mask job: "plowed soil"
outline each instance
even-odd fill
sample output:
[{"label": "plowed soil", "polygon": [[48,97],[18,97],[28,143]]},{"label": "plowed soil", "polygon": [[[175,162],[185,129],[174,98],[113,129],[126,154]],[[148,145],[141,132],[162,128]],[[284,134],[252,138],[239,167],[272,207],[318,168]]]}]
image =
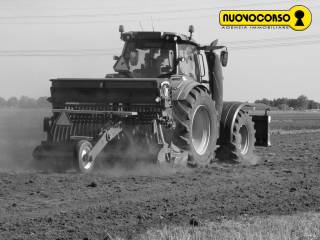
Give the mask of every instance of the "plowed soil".
[{"label": "plowed soil", "polygon": [[254,215],[287,214],[310,211],[320,211],[320,133],[278,134],[272,136],[273,147],[257,149],[253,162],[258,161],[256,165],[237,165],[217,163],[208,168],[188,170],[175,170],[169,169],[161,171],[155,167],[146,167],[141,170],[134,169],[128,172],[120,169],[104,170],[88,175],[82,175],[73,173],[61,174],[46,174],[23,170],[19,171],[1,171],[0,176],[0,239],[106,239],[107,233],[111,236],[120,236],[129,239],[152,227],[160,228],[167,224],[183,225],[188,224],[192,215],[196,216],[197,221],[219,221],[226,218],[236,218],[242,215]]}]

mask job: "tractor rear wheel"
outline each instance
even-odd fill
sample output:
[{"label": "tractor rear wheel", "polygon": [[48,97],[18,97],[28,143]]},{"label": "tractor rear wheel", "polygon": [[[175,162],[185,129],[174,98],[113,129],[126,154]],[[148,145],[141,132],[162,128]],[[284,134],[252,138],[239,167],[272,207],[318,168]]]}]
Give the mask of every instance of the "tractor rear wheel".
[{"label": "tractor rear wheel", "polygon": [[255,133],[254,124],[251,117],[244,110],[240,110],[237,115],[235,121],[232,134],[230,143],[222,145],[217,151],[218,157],[222,160],[229,160],[240,163],[244,163],[252,157],[255,141]]},{"label": "tractor rear wheel", "polygon": [[188,152],[188,165],[193,167],[196,166],[207,166],[215,157],[217,134],[217,114],[214,102],[206,91],[200,88],[193,88],[190,92],[186,99],[177,101],[174,105],[173,110],[173,114],[176,125],[172,140],[174,145],[175,145],[182,150]]},{"label": "tractor rear wheel", "polygon": [[92,145],[89,141],[85,140],[82,140],[78,142],[75,147],[75,154],[74,163],[75,167],[78,172],[87,173],[91,172],[93,170],[95,162],[89,157],[89,153],[92,149]]}]

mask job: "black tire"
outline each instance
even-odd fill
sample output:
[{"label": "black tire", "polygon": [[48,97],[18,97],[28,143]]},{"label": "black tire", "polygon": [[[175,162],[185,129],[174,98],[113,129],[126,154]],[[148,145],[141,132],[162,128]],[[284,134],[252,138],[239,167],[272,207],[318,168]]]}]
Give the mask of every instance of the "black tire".
[{"label": "black tire", "polygon": [[198,87],[191,90],[189,94],[185,100],[175,101],[173,108],[173,115],[176,125],[172,140],[174,145],[175,145],[181,149],[188,152],[188,165],[193,167],[198,166],[207,166],[215,158],[216,142],[218,133],[217,130],[217,114],[214,102],[206,91]]},{"label": "black tire", "polygon": [[95,162],[88,158],[86,154],[92,150],[92,145],[89,141],[85,140],[82,140],[78,142],[75,147],[75,153],[74,164],[75,168],[78,172],[85,173],[89,173],[93,170]]},{"label": "black tire", "polygon": [[218,149],[217,154],[219,159],[224,160],[231,161],[239,163],[244,163],[251,158],[253,153],[255,141],[255,133],[254,124],[251,117],[248,113],[240,109],[236,117],[233,129],[231,142],[226,144],[222,144],[222,146]]}]

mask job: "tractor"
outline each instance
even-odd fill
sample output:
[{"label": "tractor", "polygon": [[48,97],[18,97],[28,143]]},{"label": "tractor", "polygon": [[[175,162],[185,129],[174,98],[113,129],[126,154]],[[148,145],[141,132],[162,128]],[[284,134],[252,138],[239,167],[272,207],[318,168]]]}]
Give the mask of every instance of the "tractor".
[{"label": "tractor", "polygon": [[103,78],[94,79],[80,78],[60,78],[51,80],[51,95],[48,99],[52,105],[52,116],[45,118],[43,126],[47,138],[33,152],[34,159],[39,163],[44,163],[58,170],[65,170],[73,168],[82,173],[90,173],[98,161],[116,161],[124,156],[133,158],[137,154],[132,153],[132,145],[147,161],[164,164],[184,159],[188,167],[206,167],[218,158],[224,160],[241,163],[251,157],[255,146],[262,146],[266,147],[270,145],[269,124],[271,118],[268,113],[268,108],[263,111],[255,111],[255,104],[223,101],[223,80],[222,67],[227,67],[228,57],[227,47],[218,45],[218,40],[213,41],[210,45],[200,45],[193,38],[194,27],[190,26],[188,35],[166,32],[131,31],[125,32],[121,24],[119,30],[124,46],[120,56],[114,56],[115,63],[113,67],[115,73],[108,74]]}]

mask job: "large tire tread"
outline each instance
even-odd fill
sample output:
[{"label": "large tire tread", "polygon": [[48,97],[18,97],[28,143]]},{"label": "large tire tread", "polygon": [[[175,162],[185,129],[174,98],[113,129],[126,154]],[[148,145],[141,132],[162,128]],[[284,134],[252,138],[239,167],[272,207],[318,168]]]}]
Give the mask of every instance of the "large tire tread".
[{"label": "large tire tread", "polygon": [[[204,96],[208,96],[212,102],[211,97],[207,91],[199,87],[196,87],[190,91],[186,99],[178,101],[174,104],[174,110],[173,112],[176,123],[176,128],[175,133],[173,139],[173,143],[181,149],[185,151],[191,151],[190,145],[192,144],[191,139],[191,134],[192,128],[190,122],[192,118],[192,110],[197,107],[196,103],[199,98]],[[213,107],[212,111],[214,112],[214,118],[215,123],[213,127],[215,129],[210,132],[214,133],[210,135],[212,139],[212,149],[206,151],[210,151],[207,157],[206,161],[200,163],[189,154],[188,162],[188,166],[193,167],[204,167],[210,164],[215,157],[215,152],[217,136],[217,114],[214,103],[213,101]]]},{"label": "large tire tread", "polygon": [[[245,111],[241,109],[238,113],[234,124],[232,135],[230,143],[222,145],[217,151],[218,158],[225,161],[225,160],[230,161],[237,163],[242,163],[246,162],[246,160],[252,156],[254,147],[255,139],[255,131],[254,124],[251,118]],[[246,155],[242,155],[241,151],[239,150],[238,143],[238,133],[240,129],[244,124],[245,124],[248,129],[249,137],[249,149],[247,154]]]}]

